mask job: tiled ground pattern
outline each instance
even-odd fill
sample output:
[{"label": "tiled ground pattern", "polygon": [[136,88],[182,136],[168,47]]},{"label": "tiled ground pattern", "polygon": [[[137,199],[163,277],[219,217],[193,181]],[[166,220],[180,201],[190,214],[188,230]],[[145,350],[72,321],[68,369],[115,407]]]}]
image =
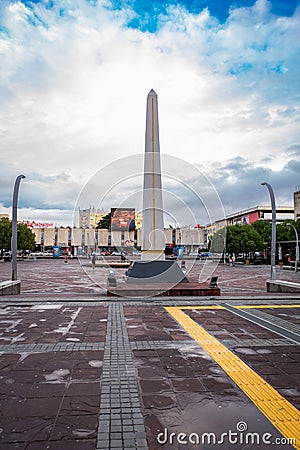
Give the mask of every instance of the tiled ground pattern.
[{"label": "tiled ground pattern", "polygon": [[[77,306],[61,305],[46,305],[41,303],[32,307],[25,307],[19,308],[11,306],[2,311],[0,315],[0,343],[20,343],[25,344],[44,343],[82,343],[105,342],[106,330],[107,312],[105,307],[99,306],[97,308]],[[9,317],[4,317],[9,314]]]},{"label": "tiled ground pattern", "polygon": [[[271,332],[225,310],[218,310],[217,312],[212,310],[192,310],[186,312],[189,316],[203,327],[207,331],[219,340],[281,393],[293,404],[298,408],[300,407],[300,346],[290,341],[280,339],[281,345],[277,345],[270,348],[270,341],[280,338],[277,334]],[[281,311],[277,309],[273,309],[273,318]],[[292,318],[291,310],[287,310],[288,314]],[[256,345],[259,338],[259,345]]]},{"label": "tiled ground pattern", "polygon": [[294,314],[292,316],[290,313],[290,309],[288,308],[280,308],[280,310],[276,309],[268,308],[267,312],[268,314],[277,318],[283,319],[284,321],[289,322],[294,325],[295,323],[299,328],[300,326],[300,308],[295,310]]},{"label": "tiled ground pattern", "polygon": [[[0,446],[5,449],[43,450],[47,448],[61,450],[108,448],[138,449],[163,450],[197,448],[193,445],[166,444],[162,446],[157,441],[157,434],[167,429],[169,433],[187,433],[222,432],[235,428],[238,421],[246,421],[250,431],[271,433],[274,437],[280,435],[277,431],[219,367],[168,314],[163,307],[143,304],[139,306],[113,303],[109,306],[68,305],[62,303],[51,309],[43,304],[19,308],[9,307],[0,310],[0,351],[7,350],[1,357],[0,411],[1,423]],[[186,313],[229,348],[282,393],[290,402],[299,407],[299,347],[284,339],[225,310],[185,310]],[[287,309],[287,313],[293,322],[291,310]],[[232,449],[227,443],[226,450]],[[246,447],[253,450],[255,446]]]},{"label": "tiled ground pattern", "polygon": [[[66,264],[63,259],[54,260],[51,258],[18,262],[18,278],[22,280],[21,287],[22,293],[30,293],[38,295],[42,293],[50,295],[58,294],[62,297],[71,293],[73,298],[81,293],[97,296],[106,294],[106,288],[108,272],[108,268],[97,267],[93,270],[89,261],[73,259]],[[263,293],[266,295],[272,295],[266,293],[266,280],[270,278],[270,266],[254,266],[238,265],[234,267],[227,265],[219,264],[216,269],[214,275],[218,276],[218,283],[223,295],[237,295],[246,294],[257,295]],[[200,274],[203,268],[205,261],[186,260],[186,266],[189,272],[189,279],[198,283]],[[296,273],[291,270],[281,270],[277,269],[277,279],[300,282],[300,272]],[[10,279],[11,275],[11,264],[8,262],[0,263],[0,281]],[[126,269],[114,269],[118,280],[123,281],[123,277]],[[119,259],[118,257],[111,257],[110,260]]]},{"label": "tiled ground pattern", "polygon": [[141,408],[132,351],[130,347],[122,305],[112,304],[109,308],[107,332],[103,364],[103,373],[101,389],[101,400],[99,418],[97,449],[102,449],[147,450],[147,444],[144,423]]},{"label": "tiled ground pattern", "polygon": [[1,331],[0,340],[12,353],[1,354],[1,429],[0,446],[6,449],[14,448],[40,450],[48,448],[55,449],[94,449],[96,444],[100,398],[100,382],[102,373],[103,351],[96,348],[104,347],[104,341],[106,333],[107,309],[103,307],[95,308],[85,308],[62,306],[58,309],[44,309],[42,304],[38,307],[8,308],[1,311],[0,320]]},{"label": "tiled ground pattern", "polygon": [[[134,308],[124,306],[127,322],[132,327],[128,331],[130,338],[135,344],[138,349],[134,351],[138,372],[139,381],[149,447],[153,449],[195,448],[194,445],[179,445],[167,443],[162,446],[157,441],[157,435],[167,428],[170,433],[190,433],[195,432],[199,434],[214,430],[223,431],[234,427],[239,421],[244,420],[252,430],[272,433],[274,437],[280,435],[250,401],[226,375],[220,367],[186,334],[183,340],[184,333],[174,321],[169,321],[169,317],[156,308],[144,308],[136,319]],[[148,333],[150,343],[154,336],[153,326],[158,328],[161,341],[158,347],[153,340],[150,348],[141,347]],[[218,318],[219,310],[212,318],[211,329],[215,330],[220,322]],[[178,338],[178,347],[174,348],[174,335]],[[275,344],[280,344],[277,334]],[[227,443],[226,448],[235,448]],[[226,337],[235,338],[230,333]],[[206,446],[198,448],[212,448],[212,446]],[[251,338],[256,338],[255,334],[251,334]],[[269,348],[272,343],[270,339]]]},{"label": "tiled ground pattern", "polygon": [[131,341],[140,341],[144,340],[146,341],[159,340],[163,341],[168,340],[172,341],[190,339],[190,338],[174,321],[165,310],[164,308],[158,308],[154,306],[125,306],[124,309],[129,339]]}]

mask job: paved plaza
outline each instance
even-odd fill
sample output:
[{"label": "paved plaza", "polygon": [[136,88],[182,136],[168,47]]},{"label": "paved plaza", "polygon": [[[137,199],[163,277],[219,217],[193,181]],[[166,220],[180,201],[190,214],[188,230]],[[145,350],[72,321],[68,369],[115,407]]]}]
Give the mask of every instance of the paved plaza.
[{"label": "paved plaza", "polygon": [[[57,294],[71,296],[86,294],[98,299],[100,295],[106,297],[107,280],[109,268],[97,266],[95,270],[92,269],[91,260],[87,259],[69,259],[67,265],[62,258],[57,260],[51,258],[47,259],[26,260],[18,262],[18,278],[22,281],[21,292],[24,296],[39,296],[46,294],[52,296]],[[236,264],[234,267],[221,263],[217,265],[213,264],[214,275],[218,276],[218,285],[221,290],[222,296],[251,295],[249,296],[266,295],[266,282],[270,277],[270,266],[264,265],[260,266]],[[186,260],[186,267],[188,271],[188,276],[191,281],[198,282],[206,261]],[[296,273],[292,270],[281,270],[277,267],[277,279],[300,282],[300,272]],[[0,282],[11,278],[11,265],[5,262],[0,264]],[[114,268],[118,281],[122,282],[126,268]],[[104,262],[120,261],[120,257],[107,257]]]},{"label": "paved plaza", "polygon": [[[51,260],[21,261],[17,267],[22,283],[20,296],[2,296],[0,313],[1,391],[0,447],[4,449],[40,450],[47,449],[125,449],[132,450],[211,449],[266,449],[273,445],[281,449],[300,448],[300,346],[300,294],[271,294],[266,292],[266,281],[269,277],[269,266],[217,266],[216,273],[221,291],[221,297],[126,299],[110,299],[105,296],[107,269],[96,267],[94,272],[88,261],[81,265],[76,261]],[[300,274],[287,270],[277,270],[278,278],[299,282]],[[198,260],[191,269],[189,277],[196,279],[204,262]],[[1,263],[1,280],[9,277],[10,263]],[[122,270],[117,269],[117,276],[122,278]]]}]

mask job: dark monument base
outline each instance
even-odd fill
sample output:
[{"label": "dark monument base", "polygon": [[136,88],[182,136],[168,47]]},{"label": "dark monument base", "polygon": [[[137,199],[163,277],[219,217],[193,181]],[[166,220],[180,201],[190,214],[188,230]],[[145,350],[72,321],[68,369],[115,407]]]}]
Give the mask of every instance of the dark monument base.
[{"label": "dark monument base", "polygon": [[120,285],[114,288],[111,286],[107,292],[107,297],[127,297],[138,298],[157,297],[161,297],[194,296],[220,296],[220,289],[216,287],[210,288],[208,284],[201,284],[189,282],[190,283],[182,283],[172,286],[167,283],[149,284],[145,284],[142,286],[139,284],[126,284]]},{"label": "dark monument base", "polygon": [[135,261],[125,274],[126,278],[126,283],[132,283],[136,284],[141,283],[145,284],[162,283],[167,283],[172,285],[179,283],[187,283],[189,282],[182,270],[179,266],[177,262],[173,260],[155,260],[153,261]]},{"label": "dark monument base", "polygon": [[157,260],[153,261],[135,261],[125,274],[126,283],[117,284],[115,279],[109,280],[107,292],[107,297],[124,297],[137,298],[158,297],[198,296],[220,296],[220,289],[215,285],[202,284],[190,282],[176,261],[168,260]]}]

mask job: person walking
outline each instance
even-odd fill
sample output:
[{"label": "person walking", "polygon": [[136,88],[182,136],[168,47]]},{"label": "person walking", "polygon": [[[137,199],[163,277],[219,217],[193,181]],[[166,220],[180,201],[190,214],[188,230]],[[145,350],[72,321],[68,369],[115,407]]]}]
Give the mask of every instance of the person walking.
[{"label": "person walking", "polygon": [[236,266],[235,265],[236,258],[234,253],[233,252],[232,259],[232,266]]},{"label": "person walking", "polygon": [[96,264],[96,256],[94,252],[92,255],[91,263],[92,261],[92,267],[94,271]]}]

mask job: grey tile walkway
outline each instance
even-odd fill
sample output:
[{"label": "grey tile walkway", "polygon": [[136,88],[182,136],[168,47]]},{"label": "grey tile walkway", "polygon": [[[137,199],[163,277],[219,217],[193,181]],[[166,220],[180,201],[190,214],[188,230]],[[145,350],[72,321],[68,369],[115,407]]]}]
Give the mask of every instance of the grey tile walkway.
[{"label": "grey tile walkway", "polygon": [[148,449],[140,399],[139,394],[132,351],[128,337],[126,324],[122,304],[113,304],[109,307],[106,339],[104,352],[100,401],[99,425],[97,443],[97,449],[109,449],[144,450]]}]

